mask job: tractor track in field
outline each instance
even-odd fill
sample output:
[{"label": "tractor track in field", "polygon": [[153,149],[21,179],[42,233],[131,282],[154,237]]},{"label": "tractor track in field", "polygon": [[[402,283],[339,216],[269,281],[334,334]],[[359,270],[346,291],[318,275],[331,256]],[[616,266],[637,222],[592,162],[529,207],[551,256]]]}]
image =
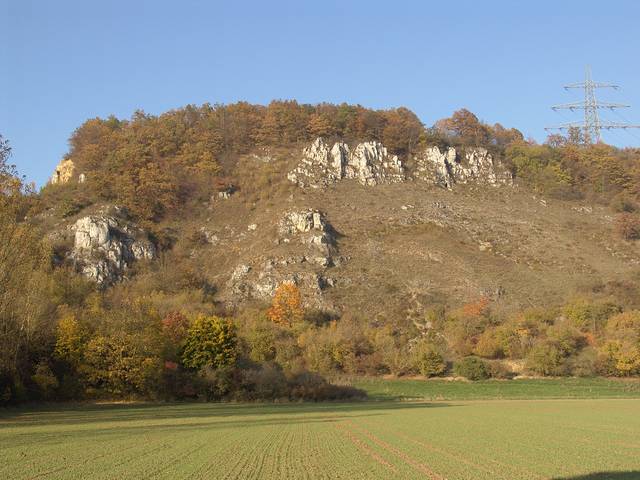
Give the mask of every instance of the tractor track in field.
[{"label": "tractor track in field", "polygon": [[363,435],[379,446],[384,450],[394,455],[404,461],[406,465],[413,467],[416,470],[427,475],[430,480],[447,480],[446,478],[432,470],[429,466],[411,457],[411,456],[374,435],[363,427],[356,425],[352,422],[344,422],[355,430],[358,431]]},{"label": "tractor track in field", "polygon": [[[459,456],[446,451],[421,440],[418,440],[395,430],[387,429],[391,434],[409,441],[440,455],[453,459],[477,470],[482,471],[491,475],[493,479],[502,478],[506,480],[510,480],[514,478],[506,474],[495,471]],[[483,460],[489,461],[497,465],[498,467],[515,471],[520,474],[527,474],[529,479],[535,479],[544,480],[546,477],[537,474],[528,470],[519,468],[513,465],[505,464],[486,457]]]},{"label": "tractor track in field", "polygon": [[342,432],[356,447],[376,461],[378,463],[390,469],[395,472],[397,471],[394,465],[388,462],[374,451],[364,442],[357,437],[354,432],[350,430],[344,425],[335,424],[334,427],[338,430]]}]

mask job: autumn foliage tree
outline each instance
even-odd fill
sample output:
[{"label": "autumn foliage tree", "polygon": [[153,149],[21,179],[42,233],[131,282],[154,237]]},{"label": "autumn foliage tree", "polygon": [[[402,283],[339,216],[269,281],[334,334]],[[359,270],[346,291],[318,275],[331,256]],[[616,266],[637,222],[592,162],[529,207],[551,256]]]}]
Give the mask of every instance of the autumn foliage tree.
[{"label": "autumn foliage tree", "polygon": [[302,320],[304,313],[300,291],[296,285],[289,282],[285,282],[278,287],[273,298],[271,307],[267,311],[268,318],[273,322],[280,325],[290,326],[298,321]]},{"label": "autumn foliage tree", "polygon": [[234,325],[230,320],[214,316],[199,315],[193,321],[188,331],[182,355],[182,362],[187,368],[198,369],[205,367],[217,368],[231,365],[235,361],[237,340]]}]

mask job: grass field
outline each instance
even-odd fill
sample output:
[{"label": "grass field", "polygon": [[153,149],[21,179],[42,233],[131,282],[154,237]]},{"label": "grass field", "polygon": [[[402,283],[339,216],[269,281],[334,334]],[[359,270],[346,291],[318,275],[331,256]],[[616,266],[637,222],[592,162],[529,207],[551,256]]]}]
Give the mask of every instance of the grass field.
[{"label": "grass field", "polygon": [[353,385],[366,391],[371,399],[380,400],[471,400],[494,399],[557,399],[582,398],[586,399],[605,398],[640,398],[640,379],[572,378],[499,380],[491,380],[474,382],[452,381],[433,379],[427,381],[400,379],[392,380],[376,378],[354,380]]},{"label": "grass field", "polygon": [[383,401],[346,404],[295,404],[249,405],[245,404],[93,405],[14,410],[0,412],[0,479],[142,479],[146,478],[181,479],[306,479],[325,478],[348,479],[548,479],[619,480],[640,479],[640,399],[584,399],[580,400],[519,400],[412,402]]}]

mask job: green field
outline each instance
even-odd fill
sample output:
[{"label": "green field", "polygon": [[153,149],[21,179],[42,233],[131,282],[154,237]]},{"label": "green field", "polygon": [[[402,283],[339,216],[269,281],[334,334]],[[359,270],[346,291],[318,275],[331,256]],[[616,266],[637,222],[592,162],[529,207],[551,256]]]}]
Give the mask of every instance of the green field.
[{"label": "green field", "polygon": [[433,379],[427,381],[399,379],[393,380],[374,378],[354,380],[353,385],[366,391],[371,399],[378,400],[454,400],[513,399],[565,399],[640,398],[640,379],[572,378],[530,379],[504,380],[491,380],[474,382],[452,381]]},{"label": "green field", "polygon": [[511,400],[414,402],[374,401],[346,404],[281,404],[261,405],[241,404],[92,405],[10,410],[0,413],[0,479],[142,479],[146,478],[277,479],[333,478],[348,479],[546,479],[640,479],[640,399],[567,399],[563,400]]}]

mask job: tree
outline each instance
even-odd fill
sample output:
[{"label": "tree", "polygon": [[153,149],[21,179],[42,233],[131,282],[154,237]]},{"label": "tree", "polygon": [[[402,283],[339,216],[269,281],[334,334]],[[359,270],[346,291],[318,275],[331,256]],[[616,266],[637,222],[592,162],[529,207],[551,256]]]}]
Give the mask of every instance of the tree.
[{"label": "tree", "polygon": [[334,132],[333,128],[331,124],[326,117],[319,114],[313,114],[309,119],[306,128],[308,133],[313,137],[324,137],[332,135]]},{"label": "tree", "polygon": [[11,153],[11,148],[7,139],[5,139],[0,133],[0,165],[4,165],[7,159],[10,157]]},{"label": "tree", "polygon": [[135,394],[150,395],[158,386],[162,364],[156,346],[150,343],[145,335],[120,330],[112,332],[108,335],[99,335],[93,338],[87,343],[84,354],[84,362],[80,368],[89,388],[98,392],[105,391],[114,395]]},{"label": "tree", "polygon": [[477,146],[481,146],[489,144],[491,135],[490,128],[481,122],[473,113],[464,108],[457,111],[449,118],[437,122],[436,127],[448,135],[455,137],[464,145]]},{"label": "tree", "polygon": [[385,112],[386,125],[384,127],[382,133],[382,141],[387,148],[394,153],[403,154],[409,154],[416,146],[421,135],[424,131],[424,127],[415,114],[406,108],[402,107],[397,109]]},{"label": "tree", "polygon": [[43,243],[41,234],[24,220],[32,201],[31,189],[26,187],[13,166],[7,163],[10,151],[7,141],[0,136],[0,396],[10,399],[25,381],[30,381],[32,373],[35,352],[46,344],[53,326],[48,315],[50,306],[48,277],[45,272],[49,261],[47,249]]},{"label": "tree", "polygon": [[72,312],[65,312],[58,322],[56,333],[56,342],[54,352],[56,357],[67,362],[71,365],[77,367],[80,363],[82,359],[85,345],[86,335],[76,317]]},{"label": "tree", "polygon": [[237,341],[235,329],[231,321],[215,316],[200,315],[193,320],[188,332],[182,356],[182,362],[187,368],[198,369],[206,367],[218,368],[231,365],[235,362]]},{"label": "tree", "polygon": [[268,318],[275,323],[281,325],[290,326],[294,323],[302,320],[304,313],[300,292],[298,288],[294,283],[286,282],[280,285],[276,290],[271,306],[267,312]]}]

